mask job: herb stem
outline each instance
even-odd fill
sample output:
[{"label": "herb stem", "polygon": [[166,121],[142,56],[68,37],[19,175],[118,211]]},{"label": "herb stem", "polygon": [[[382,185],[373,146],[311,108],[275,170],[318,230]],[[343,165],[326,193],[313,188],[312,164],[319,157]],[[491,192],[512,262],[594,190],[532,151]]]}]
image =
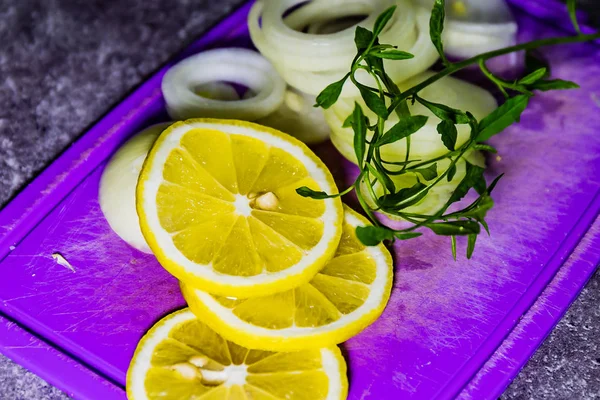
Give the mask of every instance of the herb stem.
[{"label": "herb stem", "polygon": [[[297,190],[299,194],[318,199],[341,196],[354,190],[361,206],[374,226],[361,228],[360,240],[368,246],[391,239],[407,240],[422,235],[415,230],[426,227],[436,234],[452,237],[452,254],[456,259],[456,236],[468,236],[467,257],[471,258],[477,237],[482,228],[490,234],[485,217],[494,204],[491,194],[502,175],[498,176],[488,187],[484,174],[484,169],[464,158],[471,151],[485,150],[495,152],[494,148],[482,143],[519,120],[535,90],[547,91],[578,88],[576,83],[557,79],[549,80],[547,66],[539,67],[519,80],[507,81],[495,75],[485,64],[488,60],[511,53],[562,44],[579,43],[600,39],[600,33],[562,37],[555,37],[532,41],[484,53],[456,63],[448,63],[444,55],[442,37],[445,14],[445,0],[436,0],[430,17],[430,38],[444,62],[443,69],[422,82],[403,92],[385,71],[384,59],[407,59],[413,55],[392,49],[392,45],[379,43],[378,37],[396,9],[391,7],[379,16],[372,32],[362,27],[356,28],[355,41],[358,52],[351,66],[351,71],[340,80],[329,85],[317,98],[317,106],[329,109],[338,99],[348,78],[357,87],[365,104],[376,116],[376,122],[365,115],[362,106],[356,101],[353,113],[344,122],[343,127],[351,126],[354,133],[353,145],[360,172],[353,185],[339,195],[331,196],[304,187]],[[500,89],[506,98],[504,103],[479,121],[467,110],[463,111],[444,104],[428,101],[419,96],[420,91],[441,79],[472,65],[478,65],[483,74]],[[411,136],[427,123],[428,117],[421,115],[411,115],[409,100],[414,105],[416,100],[442,121],[436,126],[442,142],[448,151],[432,158],[411,160]],[[434,188],[446,180],[455,188],[443,205],[436,204],[434,211],[409,212],[413,206],[417,209]],[[380,147],[405,140],[406,148],[404,156],[399,155],[388,161],[382,159]],[[393,217],[399,217],[413,225],[396,230],[385,226],[376,217],[377,211]],[[473,188],[480,196],[466,207],[448,212],[452,205],[463,200]],[[470,126],[470,138],[458,147],[459,134],[456,124]],[[356,75],[362,69],[376,82],[368,86],[359,82]],[[567,0],[571,17],[576,28],[575,0]],[[397,114],[399,120],[385,131],[391,113]],[[408,180],[393,178],[407,174],[417,182],[407,188]],[[454,179],[460,164],[462,177]],[[449,164],[437,164],[445,159]],[[422,203],[431,209],[432,204]],[[388,169],[389,164],[397,167]]]},{"label": "herb stem", "polygon": [[504,55],[520,51],[527,50],[556,45],[565,44],[580,43],[600,39],[600,31],[594,34],[560,37],[547,38],[520,44],[513,46],[497,50],[484,53],[457,63],[452,64],[419,84],[404,92],[393,100],[388,110],[390,113],[398,107],[401,102],[406,100],[411,96],[418,93],[423,89],[443,78],[474,64]]}]

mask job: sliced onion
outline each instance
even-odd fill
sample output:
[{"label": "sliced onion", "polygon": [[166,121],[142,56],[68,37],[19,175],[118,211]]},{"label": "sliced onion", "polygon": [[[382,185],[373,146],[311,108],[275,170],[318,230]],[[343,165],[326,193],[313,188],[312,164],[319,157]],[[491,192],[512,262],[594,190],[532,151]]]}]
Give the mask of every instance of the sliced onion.
[{"label": "sliced onion", "polygon": [[[202,117],[237,119],[252,121],[265,117],[275,111],[282,103],[286,85],[269,62],[259,54],[250,50],[238,48],[228,48],[207,51],[185,59],[170,69],[165,75],[162,82],[162,89],[170,116],[175,120]],[[256,96],[246,99],[235,101],[216,100],[212,98],[204,97],[199,94],[201,86],[216,82],[229,82],[248,87]]]},{"label": "sliced onion", "polygon": [[142,234],[136,209],[136,185],[143,164],[150,149],[157,138],[171,123],[154,125],[138,133],[124,144],[113,156],[107,165],[100,180],[99,193],[99,201],[100,207],[109,225],[118,236],[133,247],[145,253],[152,254]]},{"label": "sliced onion", "polygon": [[[492,95],[480,87],[451,77],[445,77],[420,92],[420,96],[430,101],[445,104],[451,107],[471,112],[478,119],[485,117],[498,106]],[[332,133],[332,141],[341,153],[349,160],[356,163],[356,159],[352,145],[354,133],[351,128],[342,128],[343,122],[352,112],[356,100],[372,123],[376,120],[375,114],[369,110],[361,98],[341,99],[332,107],[324,112]],[[410,158],[424,161],[444,154],[448,151],[436,129],[440,119],[419,103],[409,105],[412,115],[424,115],[429,118],[427,124],[420,130],[411,136],[411,149]],[[408,142],[404,139],[380,148],[384,160],[392,162],[404,161]],[[430,77],[434,73],[426,72],[415,77],[408,81],[399,84],[400,90],[405,90]],[[457,125],[458,134],[457,147],[468,141],[470,130],[468,125]],[[385,124],[386,131],[398,122],[398,117],[392,114]]]},{"label": "sliced onion", "polygon": [[293,88],[289,87],[285,94],[284,101],[278,110],[266,117],[257,121],[260,124],[274,128],[291,135],[305,143],[310,144],[315,144],[323,142],[329,139],[330,131],[329,127],[325,119],[322,109],[313,107],[316,101],[315,96],[309,95],[301,92]]},{"label": "sliced onion", "polygon": [[[354,38],[354,32],[357,25],[372,28],[377,16],[391,5],[398,4],[398,9],[381,35],[381,42],[396,45],[402,50],[412,52],[415,56],[413,60],[385,62],[388,73],[394,81],[402,81],[430,67],[437,58],[437,54],[429,38],[428,29],[428,12],[420,8],[416,9],[409,0],[336,0],[330,1],[314,0],[283,17],[286,11],[304,2],[304,0],[259,0],[252,8],[248,21],[251,37],[256,47],[272,62],[288,84],[306,93],[317,95],[329,84],[338,80],[346,74],[356,53]],[[369,16],[363,21],[338,32],[326,34],[313,34],[314,30],[325,31],[324,24],[326,20],[364,14]],[[358,90],[351,84],[347,84],[342,93],[343,98],[358,95]],[[366,75],[359,79],[369,84],[371,78]],[[301,32],[305,27],[309,27],[309,33]]]},{"label": "sliced onion", "polygon": [[224,82],[209,82],[211,83],[202,84],[196,88],[195,93],[201,97],[215,100],[228,101],[236,101],[241,99],[239,94],[232,85]]},{"label": "sliced onion", "polygon": [[[444,31],[444,49],[447,54],[459,58],[469,58],[485,52],[491,51],[510,46],[515,44],[518,27],[510,10],[505,0],[454,0],[447,2],[447,10],[446,23]],[[433,0],[418,0],[422,5],[429,8],[433,7]]]}]

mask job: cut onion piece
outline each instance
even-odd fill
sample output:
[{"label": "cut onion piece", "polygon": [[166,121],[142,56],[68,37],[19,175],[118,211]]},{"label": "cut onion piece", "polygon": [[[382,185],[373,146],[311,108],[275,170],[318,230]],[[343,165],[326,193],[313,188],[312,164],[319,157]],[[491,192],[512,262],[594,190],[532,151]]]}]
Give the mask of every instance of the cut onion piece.
[{"label": "cut onion piece", "polygon": [[215,100],[228,101],[236,101],[241,99],[239,94],[232,85],[224,82],[210,82],[199,86],[195,88],[195,93],[201,97]]},{"label": "cut onion piece", "polygon": [[317,144],[328,140],[331,132],[327,123],[322,109],[313,107],[316,101],[315,96],[309,95],[301,92],[293,88],[289,87],[285,95],[285,100],[279,109],[265,118],[255,121],[261,124],[274,128],[291,135],[303,142],[309,144]]},{"label": "cut onion piece", "polygon": [[[203,117],[234,119],[253,121],[263,118],[276,110],[282,103],[286,86],[283,80],[269,62],[259,54],[250,50],[238,48],[228,48],[207,51],[185,59],[170,69],[165,75],[162,82],[162,90],[169,114],[175,120]],[[210,97],[211,93],[206,94],[202,90],[212,83],[214,91],[214,82],[229,82],[243,86],[257,94],[253,97],[235,101],[219,100]],[[224,90],[222,85],[220,90]]]},{"label": "cut onion piece", "polygon": [[[447,2],[447,13],[443,39],[445,52],[450,56],[458,58],[469,58],[485,52],[491,51],[510,46],[515,44],[518,27],[510,10],[505,0],[452,0]],[[428,8],[433,7],[433,0],[419,0],[419,3]]]},{"label": "cut onion piece", "polygon": [[[397,45],[399,49],[413,53],[416,57],[410,60],[396,61],[385,60],[386,69],[393,80],[399,82],[427,69],[437,60],[437,54],[429,38],[429,12],[419,7],[415,8],[410,0],[336,0],[330,1],[314,0],[302,6],[303,0],[258,0],[252,8],[248,20],[251,37],[255,45],[273,64],[290,85],[308,94],[317,95],[329,84],[342,78],[347,72],[356,53],[354,38],[355,29],[358,24],[371,30],[378,15],[390,6],[398,4],[397,10],[380,36],[380,42]],[[326,27],[327,21],[368,15],[365,19],[348,27],[347,21],[329,22],[332,26],[346,28],[334,33],[318,34],[314,32],[331,32]],[[342,93],[342,97],[352,97],[358,95],[358,89],[348,82]],[[358,77],[364,84],[372,84],[371,77],[366,74]],[[285,12],[301,4],[301,6],[284,17]]]},{"label": "cut onion piece", "polygon": [[[445,77],[424,89],[418,94],[423,98],[432,102],[445,104],[451,107],[471,112],[478,120],[486,116],[497,107],[496,101],[490,93],[479,87],[451,77]],[[331,137],[334,144],[344,157],[353,162],[357,162],[352,145],[354,133],[351,128],[342,128],[343,121],[352,113],[355,101],[359,104],[372,123],[376,121],[376,115],[367,108],[361,97],[353,99],[341,99],[329,109],[325,111],[325,115],[332,132]],[[448,152],[442,141],[437,129],[440,119],[419,103],[409,104],[412,115],[424,115],[429,117],[427,124],[421,129],[411,136],[410,158],[425,161],[442,155]],[[404,161],[408,142],[404,139],[381,147],[381,153],[384,160],[391,162]],[[398,85],[404,91],[430,77],[434,73],[426,72]],[[457,125],[458,134],[457,147],[461,145],[467,141],[470,133],[469,125]],[[398,122],[398,116],[393,113],[385,123],[385,130],[389,129]]]},{"label": "cut onion piece", "polygon": [[107,221],[114,232],[122,239],[133,247],[145,253],[152,254],[142,234],[136,209],[136,185],[143,164],[150,149],[157,138],[172,123],[164,123],[151,126],[137,134],[125,143],[111,158],[102,175],[99,188],[99,201],[100,207]]}]

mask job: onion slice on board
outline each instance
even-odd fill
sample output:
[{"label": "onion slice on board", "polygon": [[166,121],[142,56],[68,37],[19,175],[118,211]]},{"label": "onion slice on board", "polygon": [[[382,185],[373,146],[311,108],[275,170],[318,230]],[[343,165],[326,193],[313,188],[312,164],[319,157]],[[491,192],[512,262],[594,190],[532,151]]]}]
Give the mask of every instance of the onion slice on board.
[{"label": "onion slice on board", "polygon": [[[354,41],[354,36],[356,25],[372,29],[375,21],[381,12],[393,5],[398,5],[397,10],[380,35],[381,42],[396,45],[399,49],[415,54],[415,59],[400,61],[384,61],[390,77],[395,81],[399,82],[427,69],[438,59],[437,54],[429,38],[429,12],[421,7],[415,7],[410,0],[314,0],[302,6],[303,0],[258,0],[249,14],[248,23],[251,37],[255,45],[274,65],[288,84],[308,94],[317,95],[329,84],[340,79],[346,74],[357,51]],[[347,18],[356,18],[366,14],[366,19],[347,27],[334,19]],[[352,97],[358,95],[358,90],[352,84],[346,84],[341,97]],[[330,23],[344,29],[335,33],[317,34],[313,32],[329,32],[325,24],[333,19]],[[358,79],[367,84],[371,84],[371,76],[359,74]],[[301,6],[286,15],[286,11]]]},{"label": "onion slice on board", "polygon": [[136,187],[142,166],[150,149],[157,138],[172,123],[163,123],[148,127],[131,138],[112,156],[101,177],[99,189],[99,201],[100,207],[107,221],[114,232],[122,239],[133,247],[147,254],[152,253],[142,234],[136,208]]},{"label": "onion slice on board", "polygon": [[315,108],[316,97],[299,91],[289,86],[286,92],[284,101],[278,110],[266,117],[255,122],[274,128],[291,135],[303,142],[309,144],[317,144],[328,140],[331,132],[321,108]]},{"label": "onion slice on board", "polygon": [[[420,92],[420,96],[431,102],[442,103],[454,108],[471,112],[478,119],[484,118],[497,107],[497,102],[489,92],[477,86],[452,77],[445,77]],[[372,123],[376,122],[376,115],[368,109],[362,98],[341,99],[325,112],[326,119],[332,131],[331,140],[344,157],[353,162],[357,162],[352,145],[354,134],[351,128],[342,128],[343,122],[352,113],[355,101],[359,104]],[[412,104],[408,102],[412,115],[424,115],[428,117],[428,121],[425,126],[411,136],[410,158],[425,161],[442,155],[448,152],[437,130],[437,126],[441,120],[425,107],[418,103]],[[381,147],[381,153],[384,160],[391,162],[404,161],[407,145],[406,138]],[[433,73],[428,71],[418,75],[409,80],[399,84],[399,88],[403,91],[429,78]],[[456,146],[464,144],[469,138],[470,129],[468,125],[457,125],[458,135]],[[398,116],[393,113],[385,123],[386,131],[398,122]]]},{"label": "onion slice on board", "polygon": [[[282,103],[286,86],[283,80],[268,61],[258,53],[250,50],[238,48],[225,48],[207,51],[190,57],[180,62],[170,69],[165,75],[162,82],[162,90],[169,114],[175,120],[203,117],[234,119],[254,121],[265,117],[275,111]],[[253,97],[235,101],[219,100],[201,95],[206,85],[215,82],[226,82],[244,86],[257,95]]]}]

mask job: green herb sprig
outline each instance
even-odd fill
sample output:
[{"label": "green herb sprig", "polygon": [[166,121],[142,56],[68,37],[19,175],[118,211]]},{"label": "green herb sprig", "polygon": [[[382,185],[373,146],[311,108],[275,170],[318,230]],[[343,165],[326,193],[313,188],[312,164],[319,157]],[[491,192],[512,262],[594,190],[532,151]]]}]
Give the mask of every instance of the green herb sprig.
[{"label": "green herb sprig", "polygon": [[[483,228],[489,235],[489,230],[485,217],[494,204],[491,195],[502,175],[495,179],[488,185],[484,177],[484,169],[466,161],[466,173],[446,203],[436,212],[430,215],[410,213],[408,209],[424,200],[434,187],[444,181],[451,181],[456,174],[458,162],[473,150],[495,152],[495,148],[483,143],[518,121],[536,90],[544,91],[579,88],[575,83],[558,79],[548,79],[549,69],[535,57],[534,50],[547,46],[590,41],[600,38],[600,33],[588,35],[582,34],[577,22],[575,0],[568,0],[568,10],[578,35],[537,40],[481,54],[466,60],[454,63],[449,62],[445,56],[442,38],[445,16],[445,0],[435,0],[430,20],[430,37],[442,60],[444,68],[424,81],[403,92],[398,87],[386,73],[383,60],[405,60],[415,57],[391,45],[379,43],[379,36],[395,12],[396,7],[389,8],[378,17],[372,31],[358,26],[355,33],[356,54],[349,73],[323,90],[317,98],[315,107],[328,108],[335,104],[348,80],[357,87],[365,104],[376,116],[376,121],[371,121],[357,102],[343,127],[351,127],[354,133],[354,150],[361,173],[353,184],[340,194],[330,195],[303,187],[296,190],[301,196],[321,199],[342,196],[354,191],[362,208],[374,225],[357,228],[356,235],[365,245],[372,246],[388,240],[408,240],[422,235],[421,228],[426,228],[438,235],[450,236],[453,256],[456,260],[456,236],[468,236],[467,257],[471,259],[478,236]],[[420,96],[420,91],[443,78],[472,65],[478,65],[482,72],[505,95],[506,101],[486,117],[478,121],[471,113],[429,101]],[[436,128],[448,153],[429,160],[415,160],[410,157],[410,137],[426,124],[428,116],[410,114],[409,103],[419,102],[441,120]],[[535,65],[524,78],[513,81],[506,81],[495,75],[487,68],[486,62],[492,58],[520,51],[527,51],[528,66]],[[403,160],[387,160],[381,157],[381,147],[406,138],[407,151]],[[381,224],[374,214],[379,211],[406,220],[410,225],[402,229],[392,229]],[[407,174],[416,177],[416,183],[410,188],[396,188],[392,177]],[[462,200],[473,188],[479,196],[471,203],[458,211],[448,211],[452,205]],[[470,134],[467,142],[457,147],[457,125],[469,125]],[[366,71],[374,80],[375,86],[368,86],[357,81],[357,71]],[[385,123],[394,112],[400,121],[386,131]],[[448,168],[440,174],[437,167],[442,159],[449,163]],[[383,194],[377,196],[376,185],[382,188]]]}]

